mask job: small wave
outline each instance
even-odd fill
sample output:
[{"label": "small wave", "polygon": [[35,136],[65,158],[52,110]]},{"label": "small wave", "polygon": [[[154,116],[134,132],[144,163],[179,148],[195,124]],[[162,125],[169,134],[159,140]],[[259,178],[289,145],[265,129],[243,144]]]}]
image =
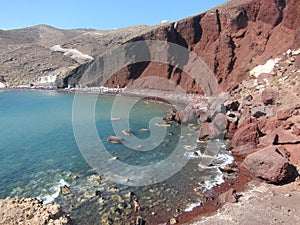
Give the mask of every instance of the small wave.
[{"label": "small wave", "polygon": [[221,163],[216,164],[220,167],[223,168],[228,165],[233,163],[234,159],[232,155],[228,154],[221,154],[217,156],[216,160],[217,160]]},{"label": "small wave", "polygon": [[68,186],[70,185],[64,180],[62,178],[57,184],[49,189],[49,190],[52,194],[47,195],[43,197],[41,197],[41,201],[42,199],[44,206],[45,204],[49,204],[51,203],[58,197],[60,193],[61,187]]},{"label": "small wave", "polygon": [[195,208],[201,205],[203,203],[200,201],[198,202],[189,204],[184,210],[184,212],[190,212]]},{"label": "small wave", "polygon": [[208,167],[203,165],[199,164],[199,168],[200,167],[204,169],[211,169],[216,170],[214,173],[214,175],[208,176],[206,180],[202,183],[199,185],[206,191],[212,189],[214,186],[222,184],[224,181],[224,177],[223,179],[224,174],[219,170],[219,168],[223,168],[228,165],[232,163],[234,160],[233,156],[232,155],[227,153],[222,153],[224,154],[218,154],[214,160],[213,163],[213,165]]},{"label": "small wave", "polygon": [[205,180],[204,183],[200,184],[202,185],[199,185],[203,187],[205,191],[207,191],[211,189],[217,185],[219,185],[223,183],[224,182],[223,175],[221,172],[220,173],[216,175],[214,179]]}]

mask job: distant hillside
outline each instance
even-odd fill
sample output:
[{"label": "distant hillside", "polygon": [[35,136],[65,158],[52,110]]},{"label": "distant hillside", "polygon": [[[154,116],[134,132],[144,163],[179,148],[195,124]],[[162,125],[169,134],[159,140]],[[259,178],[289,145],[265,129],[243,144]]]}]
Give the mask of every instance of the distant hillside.
[{"label": "distant hillside", "polygon": [[65,77],[72,70],[88,60],[77,57],[71,57],[71,55],[61,51],[53,51],[53,46],[58,45],[63,49],[73,49],[77,50],[84,55],[95,57],[105,52],[114,45],[119,44],[139,34],[142,30],[147,29],[147,26],[139,26],[113,30],[97,30],[85,29],[65,30],[59,29],[46,25],[39,25],[32,27],[5,31],[0,29],[0,77],[6,81],[10,85],[26,85],[32,82],[37,81],[39,77],[57,75],[61,78]]}]

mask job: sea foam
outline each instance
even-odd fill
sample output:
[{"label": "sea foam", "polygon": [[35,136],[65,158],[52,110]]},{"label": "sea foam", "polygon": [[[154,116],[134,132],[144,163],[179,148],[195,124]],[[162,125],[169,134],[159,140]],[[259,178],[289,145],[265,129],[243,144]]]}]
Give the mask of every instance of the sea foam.
[{"label": "sea foam", "polygon": [[49,190],[51,193],[51,194],[41,197],[41,199],[43,202],[43,204],[49,204],[53,202],[59,195],[60,193],[61,187],[68,186],[70,185],[64,180],[62,178],[56,185],[52,186]]}]

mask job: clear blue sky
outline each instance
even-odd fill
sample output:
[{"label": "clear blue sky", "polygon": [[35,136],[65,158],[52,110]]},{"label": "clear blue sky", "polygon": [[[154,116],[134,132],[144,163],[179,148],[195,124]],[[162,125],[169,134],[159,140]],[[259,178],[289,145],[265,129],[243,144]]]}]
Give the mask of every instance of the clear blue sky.
[{"label": "clear blue sky", "polygon": [[174,0],[148,0],[144,1],[140,0],[126,0],[120,1],[98,0],[87,0],[83,1],[69,0],[6,0],[1,2],[0,29],[6,30],[31,26],[39,24],[47,24],[59,28],[67,29],[76,28],[108,29],[125,27],[140,24],[154,25],[159,23],[163,20],[174,21],[199,13],[223,3],[228,0]]}]

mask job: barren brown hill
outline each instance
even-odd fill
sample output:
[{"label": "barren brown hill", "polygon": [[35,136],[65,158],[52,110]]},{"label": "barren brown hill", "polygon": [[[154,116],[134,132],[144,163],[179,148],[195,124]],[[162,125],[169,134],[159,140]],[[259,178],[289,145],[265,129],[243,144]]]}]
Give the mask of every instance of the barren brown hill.
[{"label": "barren brown hill", "polygon": [[[146,29],[146,26],[139,26],[121,29],[109,30],[99,30],[85,29],[65,30],[59,29],[46,25],[40,25],[32,27],[5,31],[0,29],[0,76],[6,81],[8,85],[26,85],[31,82],[35,82],[39,77],[46,76],[56,75],[63,78],[71,71],[85,62],[90,61],[89,57],[81,57],[86,56],[94,57],[104,53],[113,46],[133,37],[135,35],[139,34],[141,30]],[[55,51],[52,47],[58,45],[63,49],[79,50],[79,53],[63,52],[57,47]],[[75,58],[73,54],[80,54]]]}]

